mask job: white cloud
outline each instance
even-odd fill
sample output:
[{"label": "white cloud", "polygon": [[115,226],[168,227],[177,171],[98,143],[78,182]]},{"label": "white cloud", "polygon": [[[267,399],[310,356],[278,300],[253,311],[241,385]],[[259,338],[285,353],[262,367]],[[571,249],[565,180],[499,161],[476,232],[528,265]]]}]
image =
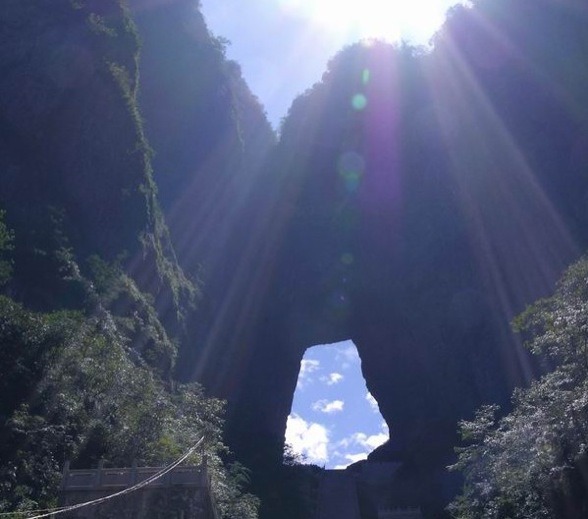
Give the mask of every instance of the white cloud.
[{"label": "white cloud", "polygon": [[306,421],[295,413],[288,416],[285,437],[286,443],[290,445],[295,454],[305,457],[309,463],[325,463],[328,459],[328,445],[329,441],[328,434],[328,430],[321,424]]},{"label": "white cloud", "polygon": [[366,449],[373,450],[386,442],[389,438],[388,430],[385,421],[382,425],[382,431],[379,433],[371,435],[361,432],[357,432],[341,440],[336,444],[337,448],[347,449],[350,447],[361,447]]},{"label": "white cloud", "polygon": [[371,435],[367,435],[364,433],[356,433],[353,435],[353,439],[356,444],[372,449],[372,450],[378,447],[387,441],[389,438],[388,434],[382,432],[377,434]]},{"label": "white cloud", "polygon": [[329,401],[325,399],[316,401],[312,406],[312,409],[315,411],[329,414],[343,411],[344,405],[344,401],[340,400]]},{"label": "white cloud", "polygon": [[360,358],[357,349],[353,343],[349,342],[349,344],[345,346],[341,347],[337,349],[337,361],[341,362],[341,366],[343,369],[347,369],[354,365],[359,364]]},{"label": "white cloud", "polygon": [[341,470],[345,469],[350,465],[359,461],[367,459],[369,452],[360,452],[362,453],[348,454],[350,453],[344,455],[338,454],[342,457],[348,462],[336,465],[334,468],[337,470]]},{"label": "white cloud", "polygon": [[378,403],[371,393],[368,391],[365,397],[369,404],[371,408],[374,412],[378,413],[380,412]]},{"label": "white cloud", "polygon": [[315,359],[305,359],[301,360],[301,366],[300,373],[304,375],[304,374],[308,374],[313,372],[319,369],[320,365],[320,361]]},{"label": "white cloud", "polygon": [[325,383],[330,386],[334,385],[340,382],[344,379],[344,377],[341,373],[333,372],[326,376],[321,377],[321,381]]},{"label": "white cloud", "polygon": [[320,366],[320,361],[313,359],[303,359],[300,365],[300,369],[296,389],[301,389],[309,381],[311,374],[319,370]]},{"label": "white cloud", "polygon": [[367,459],[368,453],[366,452],[362,452],[364,453],[350,454],[346,454],[345,457],[351,463],[355,463],[355,462]]},{"label": "white cloud", "polygon": [[[370,435],[360,432],[358,432],[336,443],[334,453],[335,458],[347,460],[347,463],[340,464],[335,467],[337,469],[344,469],[351,464],[361,460],[367,459],[369,453],[387,441],[389,438],[387,431],[387,427],[384,422],[382,426],[382,432],[376,434]],[[362,452],[357,452],[359,450]]]}]

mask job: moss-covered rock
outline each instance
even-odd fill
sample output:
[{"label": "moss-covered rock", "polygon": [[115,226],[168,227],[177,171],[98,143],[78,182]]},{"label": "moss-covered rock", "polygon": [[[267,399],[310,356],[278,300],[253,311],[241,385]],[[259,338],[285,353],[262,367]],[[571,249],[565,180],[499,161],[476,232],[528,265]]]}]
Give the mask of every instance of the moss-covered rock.
[{"label": "moss-covered rock", "polygon": [[0,66],[4,72],[0,81],[0,166],[3,172],[0,182],[0,201],[7,210],[9,223],[17,233],[14,289],[26,300],[40,307],[50,307],[55,303],[47,270],[47,257],[52,251],[49,238],[54,232],[49,211],[59,211],[61,229],[80,258],[95,254],[112,261],[126,251],[126,266],[142,289],[156,296],[161,311],[171,321],[178,319],[194,290],[178,266],[157,199],[157,192],[152,175],[150,149],[146,141],[137,104],[139,44],[135,27],[122,2],[118,0],[94,1],[9,1],[4,7],[0,28],[3,49],[0,53]]}]

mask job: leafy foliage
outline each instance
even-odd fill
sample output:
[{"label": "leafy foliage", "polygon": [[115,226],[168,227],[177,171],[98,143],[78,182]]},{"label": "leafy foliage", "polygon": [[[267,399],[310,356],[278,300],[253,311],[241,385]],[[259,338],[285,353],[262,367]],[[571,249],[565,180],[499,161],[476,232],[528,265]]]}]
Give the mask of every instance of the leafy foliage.
[{"label": "leafy foliage", "polygon": [[[257,518],[258,500],[242,491],[244,469],[223,462],[228,452],[222,441],[224,402],[206,396],[198,384],[182,385],[165,383],[151,364],[149,351],[170,344],[148,300],[120,270],[95,258],[91,261],[97,282],[91,282],[82,275],[70,252],[63,249],[64,274],[73,282],[81,284],[86,292],[86,309],[82,311],[65,311],[42,314],[31,312],[4,296],[0,297],[0,353],[4,361],[0,370],[0,389],[3,395],[0,411],[0,511],[19,510],[55,505],[62,463],[69,458],[82,467],[94,464],[100,459],[117,466],[129,466],[134,460],[143,465],[161,465],[180,457],[203,433],[206,438],[204,447],[189,461],[200,464],[206,456],[213,483],[213,490],[223,517]],[[107,309],[120,303],[123,293],[132,311],[114,313]],[[154,344],[146,352],[137,350],[138,337],[149,338]]]},{"label": "leafy foliage", "polygon": [[449,506],[454,516],[459,519],[546,518],[584,517],[588,512],[586,469],[588,465],[588,366],[587,360],[588,322],[588,259],[583,259],[568,269],[552,297],[535,303],[514,321],[515,330],[525,333],[529,349],[552,363],[554,369],[527,388],[514,391],[512,412],[500,419],[496,417],[498,406],[481,407],[473,421],[461,422],[461,438],[470,444],[460,449],[458,462],[450,468],[462,471],[465,478],[464,492]]},{"label": "leafy foliage", "polygon": [[0,211],[0,286],[4,284],[10,277],[12,270],[11,260],[3,259],[4,252],[12,250],[13,235],[4,222],[4,211]]},{"label": "leafy foliage", "polygon": [[[169,337],[155,310],[152,296],[141,291],[133,279],[125,273],[119,263],[108,264],[95,255],[88,259],[88,275],[93,281],[85,290],[92,295],[94,307],[101,306],[109,309],[117,326],[124,334],[128,341],[129,346],[152,368],[163,377],[169,377],[174,365],[176,354],[176,346]],[[76,281],[83,284],[87,284],[86,280],[78,273]]]},{"label": "leafy foliage", "polygon": [[5,5],[2,30],[7,52],[0,53],[0,64],[7,72],[0,80],[2,122],[0,126],[0,165],[4,173],[0,178],[0,201],[16,234],[12,291],[29,306],[41,310],[51,310],[64,302],[45,275],[52,249],[47,243],[52,231],[47,213],[49,208],[58,210],[62,215],[63,227],[79,259],[96,254],[111,261],[127,251],[127,269],[140,289],[153,295],[158,313],[165,316],[166,326],[181,329],[184,315],[192,310],[197,290],[178,265],[165,221],[160,209],[151,164],[151,150],[145,136],[137,100],[139,84],[139,36],[124,0],[107,0],[96,2],[65,0],[46,2],[9,0]]}]

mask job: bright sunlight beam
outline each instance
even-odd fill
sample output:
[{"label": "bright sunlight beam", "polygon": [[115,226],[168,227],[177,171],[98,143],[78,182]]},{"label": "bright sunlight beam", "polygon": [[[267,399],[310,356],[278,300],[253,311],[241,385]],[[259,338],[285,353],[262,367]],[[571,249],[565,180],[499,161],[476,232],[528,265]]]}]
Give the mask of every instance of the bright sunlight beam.
[{"label": "bright sunlight beam", "polygon": [[393,43],[402,39],[426,41],[442,23],[447,9],[459,2],[455,0],[352,0],[278,0],[284,9],[291,14],[303,17],[323,29],[338,35],[347,34],[356,39],[384,39]]}]

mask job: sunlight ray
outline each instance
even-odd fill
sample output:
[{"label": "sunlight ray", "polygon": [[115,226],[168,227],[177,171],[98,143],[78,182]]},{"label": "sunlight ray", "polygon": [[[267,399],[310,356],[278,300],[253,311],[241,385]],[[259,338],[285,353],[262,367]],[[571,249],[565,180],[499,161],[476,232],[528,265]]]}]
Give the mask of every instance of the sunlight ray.
[{"label": "sunlight ray", "polygon": [[[182,229],[182,235],[176,238],[178,255],[190,258],[202,250],[212,251],[206,259],[211,271],[204,273],[208,276],[213,275],[215,270],[226,263],[226,240],[236,232],[241,217],[240,208],[228,207],[224,200],[238,195],[245,205],[252,206],[252,199],[262,191],[266,195],[261,204],[253,204],[255,213],[252,226],[247,229],[248,238],[230,274],[230,281],[223,293],[222,300],[217,302],[216,307],[207,336],[202,338],[201,349],[197,362],[191,368],[193,377],[198,379],[202,374],[216,371],[217,380],[234,380],[239,378],[230,372],[239,372],[249,361],[247,343],[252,324],[257,321],[258,314],[270,283],[279,246],[283,238],[285,226],[289,220],[300,192],[306,182],[304,162],[294,156],[280,164],[283,171],[291,171],[287,163],[296,160],[297,169],[288,177],[272,175],[271,179],[263,168],[245,180],[234,171],[228,173],[228,180],[217,182],[215,196],[208,196],[202,207],[194,207],[194,200],[198,198],[200,182],[196,176],[171,209],[168,218],[171,228],[178,227]],[[211,366],[214,350],[221,341],[226,349],[225,358],[232,360],[225,366]],[[210,153],[204,173],[212,174],[216,160],[224,154],[224,143]],[[297,138],[310,143],[317,140],[318,126],[306,127]],[[312,46],[311,34],[307,33],[308,39],[302,40],[297,51],[298,59],[306,54],[305,46]],[[315,113],[320,115],[326,104],[319,101],[315,106]],[[193,215],[191,221],[186,221],[186,214]],[[321,99],[325,99],[328,93],[322,86],[324,91]]]},{"label": "sunlight ray", "polygon": [[[476,78],[468,63],[450,37],[445,36],[443,43],[449,52],[451,61],[440,64],[435,71],[429,71],[431,85],[438,87],[441,82],[444,88],[432,88],[439,125],[446,128],[446,141],[453,177],[459,187],[462,204],[470,222],[470,239],[472,248],[478,259],[479,268],[489,276],[489,284],[496,297],[505,327],[504,334],[508,334],[508,324],[514,315],[524,308],[524,302],[549,292],[563,269],[578,253],[578,249],[558,212],[539,184],[532,168]],[[511,371],[515,362],[523,372],[528,381],[531,377],[531,370],[521,347],[506,355],[515,355],[516,359],[505,359],[505,370]],[[442,108],[449,106],[468,106],[468,112],[452,113],[453,127],[459,121],[460,129],[451,129],[447,126],[449,118]],[[484,165],[475,163],[476,152],[483,157],[493,156],[498,159],[491,171],[476,171]],[[480,207],[480,189],[484,189],[486,202]],[[441,96],[440,92],[449,92],[450,98]],[[496,224],[500,230],[500,240],[496,232]],[[481,178],[491,179],[481,184]],[[464,134],[464,122],[467,128]]]}]

